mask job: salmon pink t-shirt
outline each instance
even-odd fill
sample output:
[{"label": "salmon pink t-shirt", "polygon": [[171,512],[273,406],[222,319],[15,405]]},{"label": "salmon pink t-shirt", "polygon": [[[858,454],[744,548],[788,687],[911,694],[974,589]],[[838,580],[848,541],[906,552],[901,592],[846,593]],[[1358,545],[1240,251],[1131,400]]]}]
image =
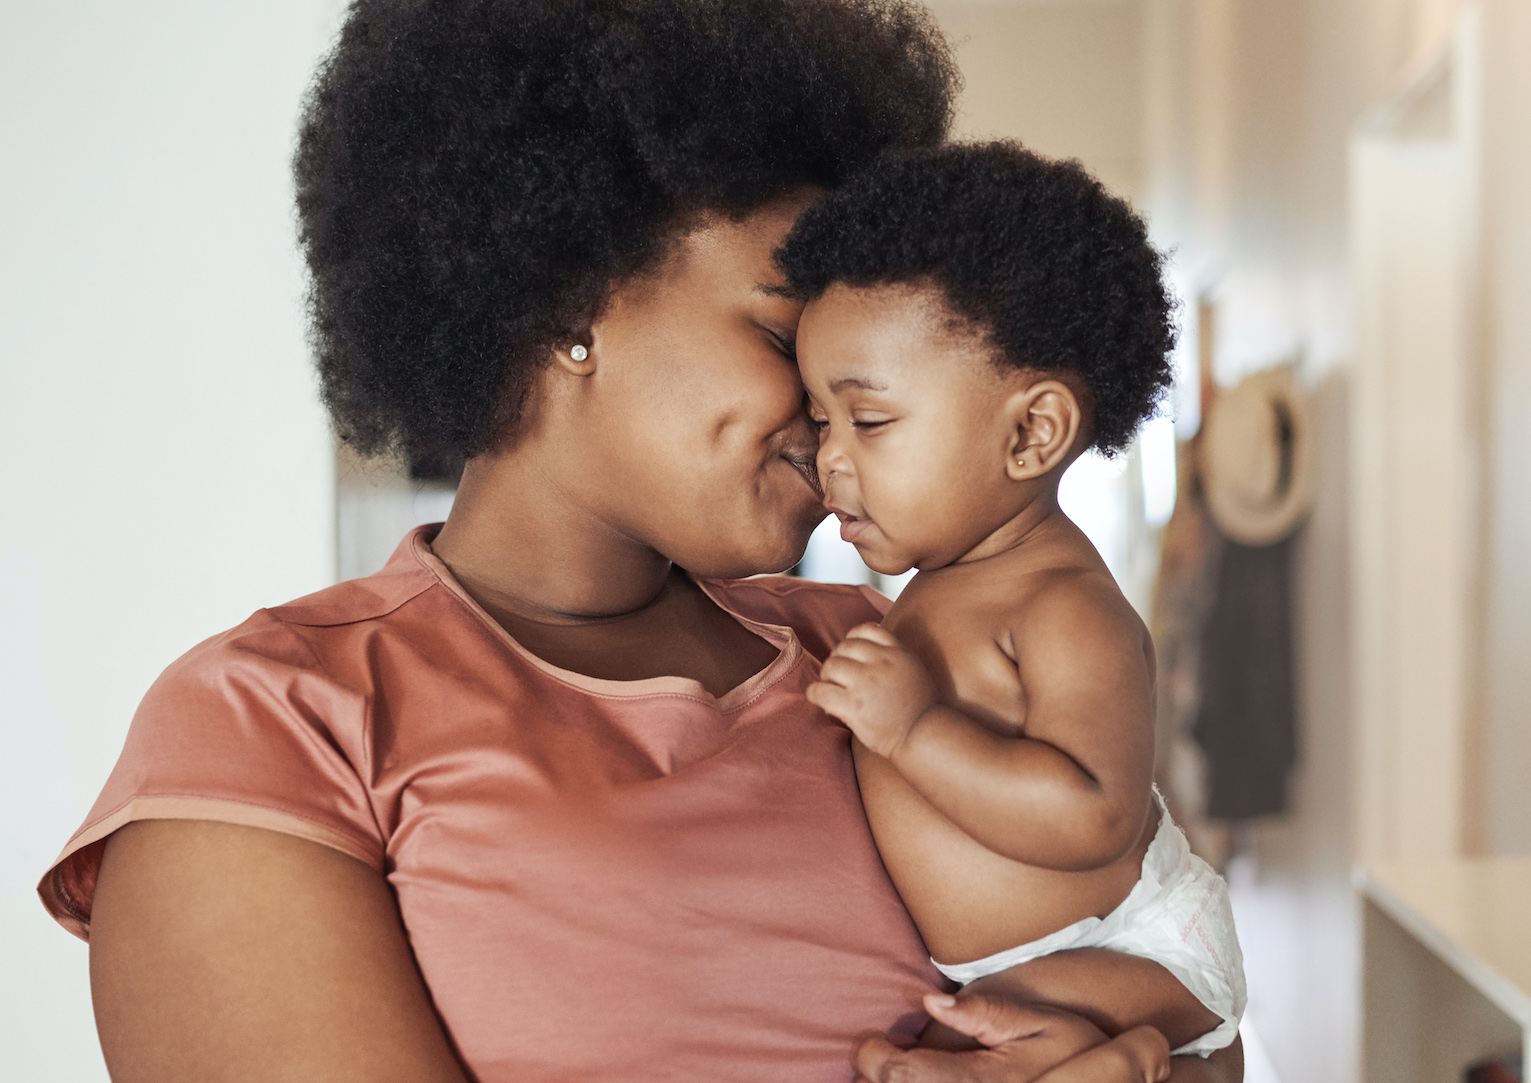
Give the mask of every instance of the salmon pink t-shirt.
[{"label": "salmon pink t-shirt", "polygon": [[455,1045],[479,1083],[538,1081],[848,1081],[852,1038],[866,1029],[917,1030],[921,994],[940,981],[882,867],[864,818],[844,730],[802,697],[828,650],[855,624],[880,617],[871,592],[782,578],[699,582],[718,604],[781,651],[770,666],[718,700],[689,678],[606,681],[563,671],[528,653],[472,601],[430,551],[431,527],[411,533],[381,572],[266,611],[191,650],[156,681],[135,717],[122,755],[88,818],[39,887],[46,906],[63,925],[85,937],[104,838],[133,819],[199,819],[265,827],[332,847],[380,871],[393,886],[420,970]]}]

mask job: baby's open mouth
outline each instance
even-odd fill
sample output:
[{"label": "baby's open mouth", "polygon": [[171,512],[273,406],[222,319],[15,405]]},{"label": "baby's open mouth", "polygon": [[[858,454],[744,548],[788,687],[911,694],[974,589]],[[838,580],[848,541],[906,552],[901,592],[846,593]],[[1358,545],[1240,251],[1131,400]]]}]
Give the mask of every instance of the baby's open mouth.
[{"label": "baby's open mouth", "polygon": [[854,544],[857,540],[872,524],[872,520],[868,517],[851,515],[840,511],[834,511],[840,522],[840,535],[843,541]]}]

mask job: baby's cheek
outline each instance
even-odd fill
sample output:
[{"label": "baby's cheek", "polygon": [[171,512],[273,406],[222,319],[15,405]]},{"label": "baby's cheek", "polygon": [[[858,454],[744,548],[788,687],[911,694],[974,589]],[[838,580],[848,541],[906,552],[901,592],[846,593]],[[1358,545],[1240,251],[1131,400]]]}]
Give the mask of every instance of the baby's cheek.
[{"label": "baby's cheek", "polygon": [[921,467],[911,466],[904,476],[894,476],[889,482],[867,487],[875,491],[878,510],[875,517],[890,545],[889,557],[906,558],[921,550],[932,535],[939,534],[948,517],[948,496],[939,485],[927,485]]}]

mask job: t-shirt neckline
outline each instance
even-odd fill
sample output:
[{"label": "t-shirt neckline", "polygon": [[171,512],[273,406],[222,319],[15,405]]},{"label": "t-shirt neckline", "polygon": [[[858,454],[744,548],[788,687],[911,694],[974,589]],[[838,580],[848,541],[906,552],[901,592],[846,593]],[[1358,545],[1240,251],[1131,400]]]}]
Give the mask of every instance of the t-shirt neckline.
[{"label": "t-shirt neckline", "polygon": [[429,546],[442,523],[419,526],[405,539],[408,549],[419,565],[460,601],[502,644],[518,657],[563,684],[597,696],[623,698],[678,696],[702,702],[725,714],[739,710],[792,671],[802,659],[802,648],[794,630],[788,626],[769,624],[746,617],[729,605],[723,582],[685,573],[713,602],[745,628],[779,649],[776,659],[719,698],[712,695],[697,679],[679,676],[660,676],[629,681],[593,677],[553,665],[521,644],[471,596]]}]

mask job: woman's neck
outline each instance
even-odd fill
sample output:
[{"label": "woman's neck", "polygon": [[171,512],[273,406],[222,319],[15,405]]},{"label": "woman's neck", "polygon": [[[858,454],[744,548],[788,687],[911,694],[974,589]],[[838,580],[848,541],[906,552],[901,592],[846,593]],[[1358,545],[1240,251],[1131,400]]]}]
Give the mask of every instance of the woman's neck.
[{"label": "woman's neck", "polygon": [[575,500],[539,461],[534,448],[523,448],[506,454],[481,456],[469,462],[448,520],[432,544],[432,549],[465,588],[493,615],[505,614],[537,623],[571,625],[599,623],[635,613],[653,604],[663,594],[671,572],[671,562],[652,548],[623,534]]},{"label": "woman's neck", "polygon": [[771,663],[778,651],[725,613],[653,548],[635,541],[576,499],[526,448],[516,453],[477,459],[468,466],[451,515],[431,546],[466,591],[523,647],[555,666],[601,679],[627,681],[664,676],[688,677],[719,698]]}]

